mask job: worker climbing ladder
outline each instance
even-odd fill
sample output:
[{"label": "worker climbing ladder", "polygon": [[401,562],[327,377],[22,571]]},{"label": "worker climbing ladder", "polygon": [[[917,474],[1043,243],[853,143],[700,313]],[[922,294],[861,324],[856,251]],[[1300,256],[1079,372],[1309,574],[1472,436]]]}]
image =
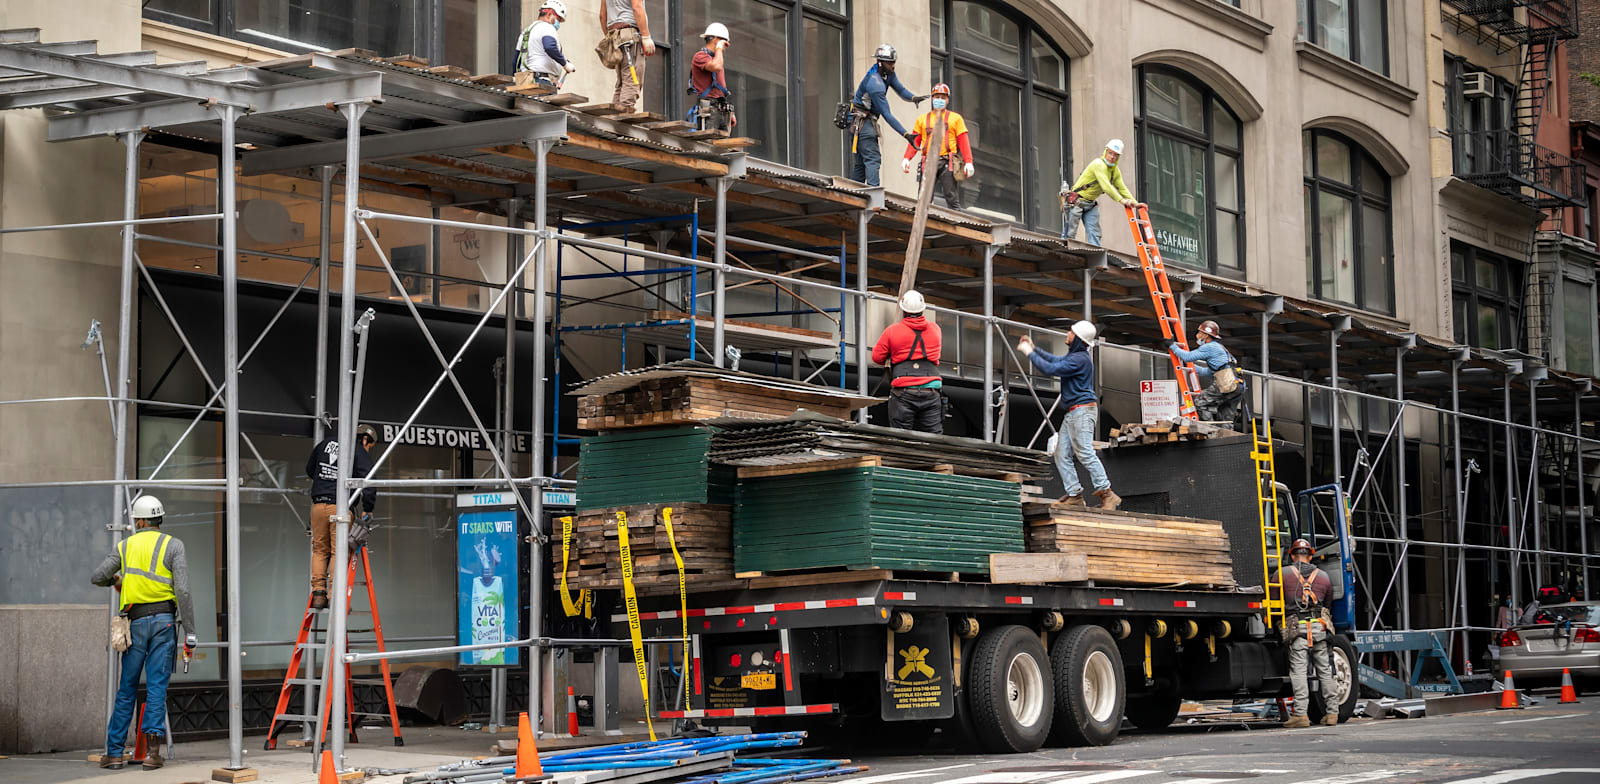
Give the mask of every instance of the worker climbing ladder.
[{"label": "worker climbing ladder", "polygon": [[[300,723],[316,727],[311,746],[314,753],[326,742],[326,731],[332,700],[328,685],[331,681],[333,663],[325,659],[321,679],[300,677],[303,663],[315,658],[309,651],[328,651],[328,627],[317,622],[330,617],[331,609],[312,609],[309,593],[306,608],[276,706],[264,748],[269,751],[276,747],[278,735],[291,724]],[[395,746],[403,745],[388,659],[380,659],[380,678],[353,678],[348,663],[344,665],[349,742],[358,742],[357,728],[362,719],[387,719],[392,730]],[[347,629],[346,651],[351,649],[348,634],[371,632],[376,652],[386,651],[367,547],[363,544],[352,554],[347,566],[346,599],[347,615],[369,615],[373,624],[368,629]],[[382,684],[388,713],[358,712],[354,694],[354,683],[377,685]],[[296,685],[303,687],[305,711],[316,703],[316,713],[291,713],[289,708]],[[361,611],[351,607],[356,584],[364,586],[369,607]],[[362,580],[356,583],[358,563]],[[322,698],[318,700],[319,686]]]},{"label": "worker climbing ladder", "polygon": [[[1149,218],[1147,205],[1140,204],[1134,207],[1125,207],[1134,237],[1145,278],[1152,297],[1155,312],[1165,340],[1177,343],[1180,348],[1188,350],[1179,304],[1172,293],[1169,280]],[[1180,390],[1180,417],[1197,420],[1197,413],[1194,400],[1200,389],[1198,377],[1192,363],[1182,361],[1169,353]]]},{"label": "worker climbing ladder", "polygon": [[1274,456],[1270,421],[1264,416],[1259,419],[1250,416],[1253,444],[1251,454],[1258,492],[1258,513],[1260,524],[1263,574],[1265,622],[1268,629],[1280,628],[1285,621],[1285,606],[1280,576],[1273,563],[1275,558],[1281,557],[1282,544],[1278,518]]}]

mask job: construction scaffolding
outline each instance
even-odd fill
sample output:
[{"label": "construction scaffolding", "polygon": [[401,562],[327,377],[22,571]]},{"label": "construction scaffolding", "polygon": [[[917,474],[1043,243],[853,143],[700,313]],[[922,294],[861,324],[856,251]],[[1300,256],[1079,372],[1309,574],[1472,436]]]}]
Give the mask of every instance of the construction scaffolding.
[{"label": "construction scaffolding", "polygon": [[[351,497],[365,487],[411,492],[505,487],[531,524],[529,626],[523,639],[504,643],[346,655],[344,569],[336,569],[330,659],[349,663],[495,647],[547,648],[605,643],[549,638],[542,625],[547,532],[542,489],[562,486],[554,467],[562,442],[549,419],[562,380],[548,369],[564,333],[630,330],[651,345],[686,339],[682,348],[657,348],[655,360],[701,355],[702,296],[709,296],[710,361],[725,367],[731,344],[773,354],[769,365],[746,356],[745,368],[778,372],[785,349],[791,375],[868,393],[871,309],[892,310],[914,212],[911,201],[842,178],[796,169],[633,121],[390,63],[359,52],[316,53],[227,70],[142,65],[53,51],[33,30],[0,32],[6,108],[48,107],[51,142],[115,135],[127,148],[122,219],[1,229],[0,233],[111,228],[122,230],[116,385],[103,396],[42,393],[4,406],[107,401],[114,415],[114,476],[0,485],[0,489],[66,486],[111,488],[117,540],[129,530],[125,510],[138,489],[185,488],[223,494],[227,616],[226,646],[230,769],[244,768],[240,656],[251,643],[241,639],[239,556],[242,492],[271,492],[293,507],[289,488],[245,488],[240,445],[265,464],[240,424],[241,413],[290,419],[320,438],[330,393],[335,399],[340,471],[335,563],[345,563]],[[1344,487],[1360,552],[1360,629],[1433,629],[1448,632],[1467,656],[1495,629],[1486,599],[1503,585],[1515,607],[1562,571],[1580,575],[1585,598],[1596,567],[1589,527],[1600,444],[1590,424],[1600,411],[1591,379],[1540,367],[1530,357],[1435,342],[1379,315],[1343,313],[1218,277],[1174,274],[1179,311],[1220,321],[1229,335],[1258,335],[1258,346],[1233,352],[1249,366],[1254,407],[1275,437],[1300,444],[1299,459],[1279,453],[1277,479]],[[956,424],[988,440],[1033,445],[1050,428],[1055,379],[1041,377],[1011,348],[1020,334],[1048,343],[1066,336],[1058,325],[1082,318],[1098,322],[1107,413],[1137,411],[1117,376],[1137,381],[1160,336],[1137,258],[936,207],[928,218],[918,285],[947,331],[946,389],[973,418]],[[315,414],[240,410],[240,369],[266,334],[240,352],[238,290],[240,251],[235,178],[271,172],[317,182],[324,226],[343,221],[343,258],[333,259],[326,229],[316,259],[276,254],[309,266],[284,308],[317,276],[318,348]],[[397,432],[405,432],[447,383],[464,407],[495,466],[491,476],[377,479],[398,441],[386,445],[367,480],[349,475],[359,408],[357,271],[382,272],[440,368]],[[161,304],[160,287],[139,256],[140,227],[189,221],[216,223],[223,308],[224,369],[201,407],[142,399],[129,391],[137,281]],[[223,421],[224,469],[219,481],[130,477],[126,460],[130,406],[156,404]],[[499,233],[508,237],[504,282],[399,269],[375,227],[392,223]],[[216,212],[178,217],[139,218],[139,149],[151,142],[216,154],[221,195]],[[591,273],[566,273],[565,248],[604,264],[607,255],[644,263],[595,272],[679,313],[624,323],[563,324],[561,314],[583,303],[562,287]],[[493,292],[455,354],[447,357],[401,276],[475,285]],[[497,314],[507,330],[495,429],[480,417],[454,369]],[[505,218],[500,227],[363,208],[362,194],[404,193]],[[748,283],[788,292],[792,307],[731,315],[727,294]],[[794,316],[833,321],[838,337],[821,340],[729,319]],[[334,666],[329,737],[341,768],[346,731],[342,667]],[[652,232],[655,250],[616,242],[618,228],[675,223],[690,229]],[[526,662],[530,712],[546,704],[540,653]],[[519,324],[536,336],[529,368],[513,365]],[[531,470],[512,471],[511,443],[527,434]],[[330,328],[338,335],[337,378],[323,377]],[[164,303],[162,312],[197,365],[205,366]],[[736,260],[728,245],[753,249],[771,268]],[[380,267],[357,265],[359,242],[376,252]],[[107,711],[115,690],[116,655],[108,652]],[[530,426],[515,428],[519,388]],[[340,272],[337,318],[330,295],[334,267]]]}]

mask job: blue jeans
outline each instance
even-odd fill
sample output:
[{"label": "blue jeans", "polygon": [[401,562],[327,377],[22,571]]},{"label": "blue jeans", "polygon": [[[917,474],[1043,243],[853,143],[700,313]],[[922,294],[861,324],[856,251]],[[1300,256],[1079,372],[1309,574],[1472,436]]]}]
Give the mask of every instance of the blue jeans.
[{"label": "blue jeans", "polygon": [[146,734],[164,734],[166,725],[166,696],[176,653],[177,637],[173,614],[159,613],[132,621],[130,630],[131,646],[121,656],[121,677],[107,734],[106,753],[112,756],[123,756],[130,723],[135,716],[137,691],[141,670],[145,673],[147,696],[141,731]]},{"label": "blue jeans", "polygon": [[852,169],[851,179],[872,187],[880,186],[880,170],[882,159],[877,132],[870,123],[865,123],[856,138],[856,153]]},{"label": "blue jeans", "polygon": [[1086,207],[1080,208],[1085,202],[1080,200],[1077,205],[1069,206],[1064,213],[1064,229],[1061,238],[1066,239],[1075,237],[1080,219],[1084,227],[1087,243],[1097,246],[1101,246],[1101,234],[1097,201],[1089,202]]},{"label": "blue jeans", "polygon": [[1088,471],[1094,491],[1108,490],[1111,485],[1103,466],[1094,450],[1093,442],[1098,419],[1098,406],[1091,404],[1074,407],[1065,416],[1054,454],[1054,461],[1068,496],[1082,496],[1083,488],[1073,461]]}]

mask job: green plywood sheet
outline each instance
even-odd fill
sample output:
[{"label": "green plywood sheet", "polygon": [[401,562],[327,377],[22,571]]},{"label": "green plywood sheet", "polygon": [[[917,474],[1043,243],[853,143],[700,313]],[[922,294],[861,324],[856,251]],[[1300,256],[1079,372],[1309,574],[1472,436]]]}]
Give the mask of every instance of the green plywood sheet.
[{"label": "green plywood sheet", "polygon": [[1019,489],[1015,483],[893,468],[875,467],[739,480],[734,517],[735,568],[739,571],[772,571],[813,568],[885,568],[924,571],[987,572],[989,553],[1025,551]]},{"label": "green plywood sheet", "polygon": [[675,503],[732,504],[735,469],[710,464],[706,458],[713,429],[700,426],[623,431],[582,438],[580,445],[580,459],[577,474],[577,497],[579,510],[610,508],[618,506]]}]

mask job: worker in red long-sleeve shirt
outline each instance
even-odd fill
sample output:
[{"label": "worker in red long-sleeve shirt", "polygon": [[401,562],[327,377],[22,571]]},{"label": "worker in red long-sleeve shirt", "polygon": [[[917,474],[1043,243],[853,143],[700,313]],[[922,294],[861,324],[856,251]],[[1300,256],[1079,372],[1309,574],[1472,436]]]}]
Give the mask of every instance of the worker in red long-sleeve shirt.
[{"label": "worker in red long-sleeve shirt", "polygon": [[[908,146],[902,164],[902,171],[910,173],[917,151],[930,149],[929,139],[934,130],[938,115],[942,115],[945,123],[945,135],[940,146],[935,189],[951,209],[961,209],[959,182],[974,176],[975,171],[967,127],[963,116],[949,109],[950,89],[947,84],[939,83],[932,88],[931,97],[932,110],[916,119],[912,133],[917,140],[914,146]],[[957,172],[957,153],[962,164]],[[920,185],[922,174],[919,166],[918,180]]]},{"label": "worker in red long-sleeve shirt", "polygon": [[941,391],[942,382],[939,369],[941,346],[941,332],[938,326],[923,316],[926,306],[924,296],[912,289],[900,298],[901,320],[886,328],[873,348],[872,359],[877,365],[888,365],[892,390],[888,407],[891,427],[938,434],[943,433],[944,401]]}]

